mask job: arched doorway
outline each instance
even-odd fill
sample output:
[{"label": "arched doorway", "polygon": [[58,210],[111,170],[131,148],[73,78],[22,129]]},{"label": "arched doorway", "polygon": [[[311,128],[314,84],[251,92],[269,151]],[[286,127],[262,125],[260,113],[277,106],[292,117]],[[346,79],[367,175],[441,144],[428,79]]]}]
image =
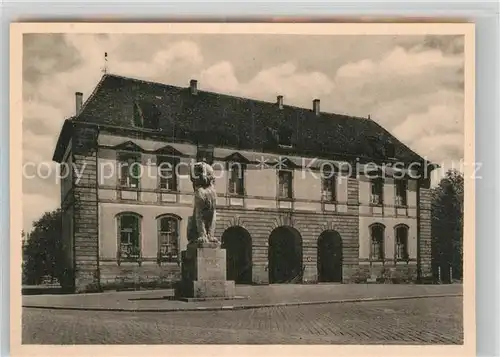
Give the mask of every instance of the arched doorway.
[{"label": "arched doorway", "polygon": [[268,255],[269,263],[268,267],[269,271],[269,283],[300,283],[302,280],[302,239],[299,232],[293,228],[283,226],[277,228],[272,231],[269,240]]},{"label": "arched doorway", "polygon": [[342,282],[342,240],[340,234],[335,231],[325,231],[318,237],[317,258],[318,282]]},{"label": "arched doorway", "polygon": [[252,281],[252,247],[251,236],[247,230],[239,226],[234,226],[226,229],[221,238],[222,248],[226,250],[226,264],[227,280],[234,280],[236,284],[250,284]]}]

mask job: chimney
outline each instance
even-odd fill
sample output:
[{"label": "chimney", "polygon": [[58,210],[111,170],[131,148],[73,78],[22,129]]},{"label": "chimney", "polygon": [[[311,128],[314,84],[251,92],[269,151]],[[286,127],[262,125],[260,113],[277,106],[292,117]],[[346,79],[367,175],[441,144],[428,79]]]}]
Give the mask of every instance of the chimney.
[{"label": "chimney", "polygon": [[283,109],[283,97],[282,95],[278,95],[277,98],[277,102],[279,109]]},{"label": "chimney", "polygon": [[190,82],[190,90],[191,94],[196,95],[197,93],[197,80],[191,79]]},{"label": "chimney", "polygon": [[80,112],[82,108],[83,98],[83,93],[79,92],[75,92],[75,103],[76,107],[75,109],[75,113],[77,116]]},{"label": "chimney", "polygon": [[313,111],[314,111],[316,115],[320,115],[320,100],[318,99],[314,99],[313,102]]}]

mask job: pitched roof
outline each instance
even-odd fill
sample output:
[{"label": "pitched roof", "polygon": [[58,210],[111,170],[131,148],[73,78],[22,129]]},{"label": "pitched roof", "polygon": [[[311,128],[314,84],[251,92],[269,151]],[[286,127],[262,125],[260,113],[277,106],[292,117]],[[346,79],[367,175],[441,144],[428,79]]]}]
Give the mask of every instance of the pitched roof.
[{"label": "pitched roof", "polygon": [[292,148],[287,148],[287,154],[294,154],[302,156],[315,156],[332,159],[338,156],[374,159],[384,157],[388,144],[392,144],[395,159],[405,162],[422,162],[423,158],[414,152],[374,121],[369,119],[323,112],[318,117],[313,110],[285,105],[281,109],[274,103],[198,90],[196,94],[192,94],[189,87],[179,87],[109,74],[105,74],[76,117],[71,120],[75,122],[85,122],[129,128],[134,128],[139,113],[141,121],[157,124],[161,132],[175,142],[204,142],[212,145],[259,151],[265,150],[269,133],[284,129],[292,132]]}]

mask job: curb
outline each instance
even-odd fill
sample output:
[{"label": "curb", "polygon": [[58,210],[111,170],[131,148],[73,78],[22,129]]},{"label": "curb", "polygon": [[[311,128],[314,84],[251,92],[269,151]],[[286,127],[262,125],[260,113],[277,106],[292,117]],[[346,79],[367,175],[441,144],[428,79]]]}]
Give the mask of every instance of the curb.
[{"label": "curb", "polygon": [[318,301],[293,302],[258,304],[213,306],[201,307],[196,307],[156,308],[112,308],[96,307],[46,306],[22,304],[23,308],[59,310],[82,311],[98,311],[121,312],[181,312],[185,311],[189,312],[198,311],[229,311],[277,307],[297,306],[308,305],[320,305],[346,303],[369,302],[403,300],[448,297],[462,297],[463,293],[457,293],[453,294],[424,295],[408,296],[381,297],[369,298],[359,298]]}]

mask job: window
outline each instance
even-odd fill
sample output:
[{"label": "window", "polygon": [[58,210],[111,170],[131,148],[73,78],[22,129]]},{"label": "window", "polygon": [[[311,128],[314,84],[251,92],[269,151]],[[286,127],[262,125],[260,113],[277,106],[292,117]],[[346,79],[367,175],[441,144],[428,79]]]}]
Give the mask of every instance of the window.
[{"label": "window", "polygon": [[385,150],[385,146],[383,142],[382,143],[382,138],[378,135],[370,135],[366,138],[367,144],[371,149],[373,158],[374,157],[380,158],[384,158],[385,154],[386,154]]},{"label": "window", "polygon": [[134,103],[134,126],[142,128],[143,127],[143,123],[142,110],[139,105],[138,103]]},{"label": "window", "polygon": [[293,131],[289,128],[284,127],[279,130],[278,137],[278,142],[281,147],[292,147],[292,141]]},{"label": "window", "polygon": [[278,147],[279,141],[278,134],[277,130],[274,129],[269,127],[266,127],[265,134],[264,145],[264,149],[275,149],[277,145]]},{"label": "window", "polygon": [[134,124],[136,127],[153,130],[158,130],[161,113],[154,103],[146,102],[146,101],[142,101],[139,103],[135,102],[134,107]]},{"label": "window", "polygon": [[228,190],[229,194],[234,195],[244,195],[244,165],[240,163],[231,162],[228,166],[229,167],[228,174],[229,175],[228,180]]},{"label": "window", "polygon": [[396,187],[396,193],[395,197],[397,206],[406,206],[407,204],[407,181],[402,179],[399,179],[395,181]]},{"label": "window", "polygon": [[322,181],[322,197],[323,201],[334,202],[336,201],[337,197],[336,187],[337,181],[335,174],[332,172],[326,172],[323,174]]},{"label": "window", "polygon": [[123,153],[119,155],[118,163],[119,161],[119,167],[120,179],[119,183],[122,188],[139,188],[139,181],[141,173],[140,155],[135,153]]},{"label": "window", "polygon": [[140,257],[140,221],[141,217],[139,215],[132,213],[125,213],[119,215],[117,218],[119,236],[118,237],[119,242],[118,259],[120,261],[138,261]]},{"label": "window", "polygon": [[376,178],[372,180],[371,185],[371,198],[370,202],[373,204],[379,205],[383,204],[383,186],[384,182],[382,178]]},{"label": "window", "polygon": [[175,217],[167,216],[162,217],[158,218],[158,258],[159,262],[177,262],[179,257],[179,219]]},{"label": "window", "polygon": [[65,162],[60,164],[60,176],[63,178],[65,178],[68,172],[68,164]]},{"label": "window", "polygon": [[393,143],[389,142],[390,143],[386,143],[385,148],[385,156],[388,158],[395,158],[395,147]]},{"label": "window", "polygon": [[375,224],[370,227],[371,239],[371,260],[376,261],[383,261],[385,253],[384,252],[384,241],[385,227],[380,224]]},{"label": "window", "polygon": [[178,191],[178,185],[177,174],[179,159],[175,157],[163,156],[158,156],[157,160],[159,183],[159,187],[161,190],[172,191]]},{"label": "window", "polygon": [[196,160],[199,162],[203,162],[203,161],[210,165],[212,165],[214,160],[214,149],[212,146],[198,145],[197,151],[197,155]]},{"label": "window", "polygon": [[408,227],[403,225],[399,226],[397,226],[395,230],[396,242],[395,252],[396,256],[396,260],[407,260],[409,255],[408,252]]},{"label": "window", "polygon": [[292,172],[287,170],[278,170],[279,188],[278,196],[281,198],[285,198],[290,199],[292,198]]}]

